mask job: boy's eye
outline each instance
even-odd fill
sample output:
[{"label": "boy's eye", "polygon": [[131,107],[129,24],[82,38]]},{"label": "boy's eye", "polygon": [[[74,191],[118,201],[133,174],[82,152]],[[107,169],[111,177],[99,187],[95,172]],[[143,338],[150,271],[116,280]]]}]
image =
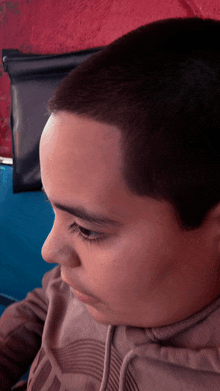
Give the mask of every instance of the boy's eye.
[{"label": "boy's eye", "polygon": [[74,223],[69,226],[69,230],[72,232],[74,232],[81,236],[82,239],[87,241],[90,242],[97,242],[104,239],[103,236],[103,234],[93,231],[87,229],[81,226],[80,226],[74,222]]},{"label": "boy's eye", "polygon": [[95,232],[84,228],[80,226],[78,226],[79,229],[82,235],[88,239],[93,240],[97,238],[99,234]]},{"label": "boy's eye", "polygon": [[[82,239],[88,242],[92,243],[96,242],[96,243],[105,239],[106,235],[102,234],[102,233],[89,230],[81,226],[80,226],[74,222],[74,223],[70,225],[68,229],[72,232],[73,232],[80,236],[81,238]],[[45,201],[49,202],[50,204],[49,198],[48,200],[47,195]]]}]

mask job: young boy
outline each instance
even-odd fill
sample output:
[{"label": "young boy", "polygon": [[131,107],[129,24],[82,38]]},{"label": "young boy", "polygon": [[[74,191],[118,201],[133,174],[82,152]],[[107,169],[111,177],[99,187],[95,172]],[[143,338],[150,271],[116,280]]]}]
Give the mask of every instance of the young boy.
[{"label": "young boy", "polygon": [[[194,18],[159,21],[130,32],[87,60],[63,80],[49,102],[50,117],[42,134],[40,145],[41,176],[44,189],[55,213],[54,225],[42,249],[44,261],[60,264],[44,276],[42,286],[27,295],[26,299],[9,307],[0,319],[0,368],[1,390],[12,390],[45,391],[196,391],[220,390],[220,180],[220,149],[219,142],[220,120],[220,22]],[[28,369],[31,364],[28,384],[16,383]]]}]

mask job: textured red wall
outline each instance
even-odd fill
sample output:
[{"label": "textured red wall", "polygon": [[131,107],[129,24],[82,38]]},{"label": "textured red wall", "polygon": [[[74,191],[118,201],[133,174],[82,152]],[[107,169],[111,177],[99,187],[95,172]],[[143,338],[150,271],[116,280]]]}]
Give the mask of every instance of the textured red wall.
[{"label": "textured red wall", "polygon": [[[199,16],[220,19],[220,0],[108,0],[32,0],[0,1],[0,36],[2,40],[0,44],[0,49],[17,49],[24,53],[45,54],[51,54],[62,53],[105,45],[127,32],[139,26],[155,20],[179,16],[186,17]],[[8,76],[4,72],[1,63],[0,76],[0,156],[11,157],[11,139],[9,126],[10,108],[10,85]]]}]

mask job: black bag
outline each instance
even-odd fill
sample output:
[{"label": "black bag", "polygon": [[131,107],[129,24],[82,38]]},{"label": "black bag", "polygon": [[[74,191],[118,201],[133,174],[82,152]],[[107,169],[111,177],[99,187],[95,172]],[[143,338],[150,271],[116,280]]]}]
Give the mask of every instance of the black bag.
[{"label": "black bag", "polygon": [[44,55],[22,54],[17,50],[7,49],[2,49],[2,57],[4,69],[9,75],[11,83],[11,125],[12,141],[13,163],[13,193],[17,193],[25,191],[41,190],[42,186],[40,175],[39,154],[39,143],[42,132],[48,118],[47,103],[58,84],[69,72],[94,53],[103,48],[94,48],[86,50],[57,55]]}]

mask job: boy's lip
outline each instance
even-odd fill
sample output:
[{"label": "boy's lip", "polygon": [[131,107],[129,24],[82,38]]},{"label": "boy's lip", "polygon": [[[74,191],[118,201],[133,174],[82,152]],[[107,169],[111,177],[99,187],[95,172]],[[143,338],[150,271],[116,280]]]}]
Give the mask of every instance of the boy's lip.
[{"label": "boy's lip", "polygon": [[94,301],[98,302],[99,300],[90,293],[85,290],[82,288],[77,285],[79,284],[72,284],[65,275],[62,269],[61,272],[61,276],[62,280],[70,286],[73,290],[75,294],[79,300],[84,302],[89,301]]},{"label": "boy's lip", "polygon": [[77,298],[82,302],[86,303],[87,304],[93,305],[97,303],[98,303],[99,300],[98,299],[81,292],[73,288],[74,293]]}]

